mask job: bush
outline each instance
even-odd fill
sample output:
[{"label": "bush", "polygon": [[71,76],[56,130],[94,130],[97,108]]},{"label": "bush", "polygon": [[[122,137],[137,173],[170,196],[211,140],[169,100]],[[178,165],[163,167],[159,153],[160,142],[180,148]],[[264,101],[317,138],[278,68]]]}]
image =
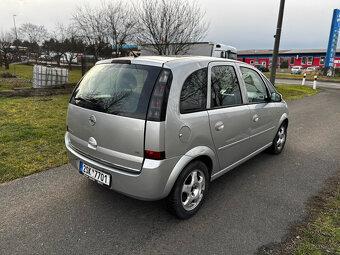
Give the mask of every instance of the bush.
[{"label": "bush", "polygon": [[283,61],[280,66],[280,68],[288,68],[288,62],[287,61]]},{"label": "bush", "polygon": [[13,78],[17,77],[13,75],[9,72],[2,72],[4,73],[0,73],[0,77],[5,78]]}]

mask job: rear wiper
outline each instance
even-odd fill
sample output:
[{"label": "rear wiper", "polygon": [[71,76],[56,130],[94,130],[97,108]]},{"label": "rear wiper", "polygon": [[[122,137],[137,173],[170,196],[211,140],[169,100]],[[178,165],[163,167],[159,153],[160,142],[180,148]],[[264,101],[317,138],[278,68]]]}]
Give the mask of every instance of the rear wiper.
[{"label": "rear wiper", "polygon": [[105,108],[104,105],[102,105],[101,101],[97,99],[93,98],[88,99],[86,98],[80,97],[76,97],[73,99],[85,102],[89,104],[90,104],[98,109],[102,110],[100,111],[106,110],[106,106]]},{"label": "rear wiper", "polygon": [[87,102],[94,103],[94,101],[80,97],[76,97],[73,99]]}]

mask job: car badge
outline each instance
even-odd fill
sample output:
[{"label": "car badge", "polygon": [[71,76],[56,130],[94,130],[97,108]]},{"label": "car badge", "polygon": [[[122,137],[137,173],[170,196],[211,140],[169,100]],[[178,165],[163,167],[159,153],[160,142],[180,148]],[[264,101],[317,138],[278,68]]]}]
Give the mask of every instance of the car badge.
[{"label": "car badge", "polygon": [[96,123],[96,119],[94,115],[91,115],[88,120],[89,120],[89,124],[92,126],[94,126]]}]

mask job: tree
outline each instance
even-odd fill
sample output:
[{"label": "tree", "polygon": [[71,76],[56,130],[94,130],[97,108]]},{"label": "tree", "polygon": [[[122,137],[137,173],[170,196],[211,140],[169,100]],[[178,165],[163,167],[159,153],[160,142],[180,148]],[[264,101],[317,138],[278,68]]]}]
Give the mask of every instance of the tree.
[{"label": "tree", "polygon": [[60,66],[60,62],[61,58],[66,51],[65,47],[58,40],[54,38],[50,38],[49,40],[45,40],[42,47],[43,47],[43,50],[49,54],[51,57],[52,55],[54,59],[57,63],[57,66]]},{"label": "tree", "polygon": [[44,41],[44,49],[54,52],[55,56],[58,66],[60,66],[60,61],[62,57],[67,63],[70,70],[72,69],[72,64],[73,60],[77,58],[77,54],[83,51],[85,47],[81,39],[76,37],[76,33],[75,29],[73,25],[64,26],[63,24],[58,24],[54,33],[53,32],[54,36],[48,41]]},{"label": "tree", "polygon": [[103,21],[105,25],[106,31],[106,35],[111,42],[116,56],[119,56],[119,53],[122,49],[122,45],[129,41],[135,39],[137,30],[136,23],[137,25],[136,17],[133,12],[130,5],[126,3],[123,4],[121,0],[116,0],[118,1],[103,2],[101,7],[103,15]]},{"label": "tree", "polygon": [[40,53],[40,45],[43,41],[44,39],[48,37],[48,33],[45,27],[41,25],[42,26],[35,25],[30,23],[26,23],[21,25],[18,31],[19,37],[24,42],[23,44],[28,48],[28,52],[31,53],[36,53],[34,54],[36,61]]},{"label": "tree", "polygon": [[2,65],[2,62],[4,62],[5,67],[8,71],[9,67],[9,60],[8,58],[10,50],[10,47],[14,39],[14,38],[11,33],[2,31],[0,34],[0,52],[1,58],[0,56],[1,61],[1,65],[0,66]]},{"label": "tree", "polygon": [[44,39],[48,37],[48,33],[45,27],[41,25],[42,26],[38,26],[30,23],[24,23],[26,24],[22,24],[19,29],[19,38],[23,41],[27,41],[30,43],[35,43],[39,44],[43,42]]},{"label": "tree", "polygon": [[90,7],[87,3],[82,7],[78,7],[75,14],[73,16],[74,26],[76,30],[77,37],[82,38],[87,45],[88,46],[93,49],[94,56],[96,61],[97,61],[100,54],[103,49],[108,46],[107,28],[105,27],[104,16],[104,11],[99,7]]},{"label": "tree", "polygon": [[139,44],[147,44],[156,54],[163,55],[175,55],[187,53],[192,42],[200,41],[206,34],[208,28],[208,24],[204,20],[205,13],[201,11],[200,7],[194,2],[187,0],[174,0],[170,1],[164,0],[139,0],[134,12],[138,15]]}]

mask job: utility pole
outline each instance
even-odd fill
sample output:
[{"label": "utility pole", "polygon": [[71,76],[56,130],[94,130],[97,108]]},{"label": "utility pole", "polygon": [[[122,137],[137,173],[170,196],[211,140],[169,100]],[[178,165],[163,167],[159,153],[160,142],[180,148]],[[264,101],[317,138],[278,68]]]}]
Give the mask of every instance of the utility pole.
[{"label": "utility pole", "polygon": [[279,14],[277,24],[276,35],[274,36],[275,38],[274,48],[272,58],[272,62],[271,71],[270,80],[272,84],[275,84],[275,80],[277,63],[278,55],[280,40],[282,24],[284,10],[285,0],[281,0],[280,5]]},{"label": "utility pole", "polygon": [[16,15],[13,15],[13,19],[15,32],[16,40],[18,39],[17,35],[17,31],[16,27],[15,18]]}]

